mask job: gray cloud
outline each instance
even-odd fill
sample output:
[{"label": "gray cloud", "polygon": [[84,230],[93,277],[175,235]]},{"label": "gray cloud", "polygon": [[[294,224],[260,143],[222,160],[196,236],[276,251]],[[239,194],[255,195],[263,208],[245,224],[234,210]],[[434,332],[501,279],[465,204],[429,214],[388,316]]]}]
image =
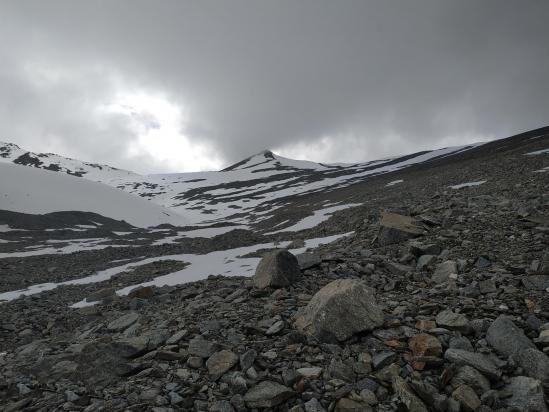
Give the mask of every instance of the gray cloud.
[{"label": "gray cloud", "polygon": [[145,153],[132,157],[127,152],[137,138],[127,118],[118,114],[96,112],[121,90],[146,90],[164,95],[184,109],[189,118],[180,128],[194,142],[211,144],[215,153],[228,163],[265,148],[274,148],[324,161],[357,161],[428,148],[504,136],[548,124],[549,106],[549,26],[549,3],[544,0],[479,0],[353,1],[337,2],[313,0],[258,1],[145,1],[89,2],[25,0],[0,4],[0,34],[5,41],[0,44],[0,56],[5,64],[0,69],[0,136],[30,146],[60,148],[72,155],[134,169],[160,171],[164,165]]}]

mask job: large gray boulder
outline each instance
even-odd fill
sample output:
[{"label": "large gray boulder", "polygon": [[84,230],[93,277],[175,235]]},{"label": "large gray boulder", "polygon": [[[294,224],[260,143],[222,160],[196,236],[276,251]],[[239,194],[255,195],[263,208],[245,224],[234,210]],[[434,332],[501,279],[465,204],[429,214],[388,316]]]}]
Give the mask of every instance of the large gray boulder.
[{"label": "large gray boulder", "polygon": [[424,230],[420,222],[409,216],[406,216],[394,213],[384,212],[381,219],[379,231],[377,237],[377,242],[379,246],[383,246],[402,242],[420,236],[424,234]]},{"label": "large gray boulder", "polygon": [[514,355],[516,353],[530,348],[537,349],[533,343],[529,338],[525,336],[523,331],[513,323],[511,319],[504,315],[500,315],[490,326],[487,331],[486,338],[487,342],[497,351],[502,354],[508,356]]},{"label": "large gray boulder", "polygon": [[306,307],[302,308],[296,316],[295,325],[297,329],[308,335],[313,336],[322,341],[330,342],[343,341],[349,338],[356,333],[373,329],[382,325],[384,320],[383,312],[377,304],[373,293],[363,281],[351,279],[339,279],[330,283],[316,293]]},{"label": "large gray boulder", "polygon": [[253,282],[256,287],[260,289],[264,289],[268,287],[277,288],[285,287],[291,285],[301,274],[298,261],[294,255],[285,250],[278,250],[268,254],[262,258],[256,269],[255,274],[253,277]]}]

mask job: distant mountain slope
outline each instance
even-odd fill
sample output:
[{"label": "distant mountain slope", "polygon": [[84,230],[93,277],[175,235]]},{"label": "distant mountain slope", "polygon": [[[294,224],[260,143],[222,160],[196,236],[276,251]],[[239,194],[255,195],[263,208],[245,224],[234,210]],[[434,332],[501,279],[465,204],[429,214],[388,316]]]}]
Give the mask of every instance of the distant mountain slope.
[{"label": "distant mountain slope", "polygon": [[0,142],[0,162],[11,163],[64,173],[80,177],[84,177],[89,180],[96,181],[103,181],[119,176],[133,176],[137,178],[138,174],[128,171],[119,169],[106,165],[85,162],[75,159],[68,158],[51,153],[34,153],[21,148],[17,145],[10,143]]},{"label": "distant mountain slope", "polygon": [[64,174],[16,165],[0,163],[0,210],[5,210],[23,213],[40,214],[62,211],[79,211],[96,213],[106,217],[118,220],[123,220],[135,226],[142,227],[154,226],[165,223],[177,225],[186,225],[189,221],[177,213],[166,209],[160,206],[99,183],[89,181]]},{"label": "distant mountain slope", "polygon": [[240,224],[255,224],[270,217],[274,209],[288,204],[288,198],[345,187],[364,180],[370,177],[402,169],[414,165],[458,154],[478,146],[478,144],[421,152],[403,157],[353,164],[330,165],[284,158],[269,151],[263,151],[219,172],[204,172],[154,175],[118,177],[104,182],[118,188],[149,199],[163,206],[183,211],[195,223],[212,223],[228,221]]},{"label": "distant mountain slope", "polygon": [[[148,200],[175,213],[183,215],[196,225],[223,223],[254,226],[266,222],[281,210],[291,208],[296,200],[309,199],[311,194],[326,194],[367,180],[373,177],[406,169],[428,168],[470,157],[480,157],[532,144],[549,135],[549,128],[545,127],[507,138],[488,142],[421,152],[403,156],[353,164],[325,164],[284,158],[268,150],[258,153],[220,171],[143,175],[102,165],[88,163],[52,154],[38,154],[26,151],[13,144],[0,144],[0,161],[41,168],[73,175],[108,185]],[[318,204],[306,202],[311,214],[322,209],[345,206],[340,199],[337,203]]]}]

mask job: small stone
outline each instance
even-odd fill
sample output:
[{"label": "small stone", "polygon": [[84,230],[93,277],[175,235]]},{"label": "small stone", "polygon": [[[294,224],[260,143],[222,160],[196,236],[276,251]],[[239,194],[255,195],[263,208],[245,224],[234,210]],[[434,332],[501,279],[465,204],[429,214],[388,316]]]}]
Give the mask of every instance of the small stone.
[{"label": "small stone", "polygon": [[285,322],[281,320],[276,322],[264,333],[268,336],[275,335],[282,331],[283,330],[285,326]]},{"label": "small stone", "polygon": [[466,385],[460,385],[452,392],[452,397],[458,401],[459,401],[464,411],[469,412],[474,412],[481,404],[481,402],[474,390],[470,387]]},{"label": "small stone", "polygon": [[215,343],[204,339],[201,335],[198,335],[189,341],[189,345],[188,350],[189,354],[197,356],[204,358],[208,358],[219,349],[219,345]]},{"label": "small stone", "polygon": [[280,404],[295,396],[295,392],[289,388],[276,382],[270,381],[263,381],[250,389],[244,396],[244,400],[249,408],[270,408]]},{"label": "small stone", "polygon": [[429,320],[420,320],[416,322],[415,327],[420,330],[428,330],[436,328],[437,325],[436,325],[435,321]]},{"label": "small stone", "polygon": [[81,398],[76,393],[70,390],[66,390],[65,393],[65,398],[67,401],[68,402],[73,402],[73,403],[79,400]]},{"label": "small stone", "polygon": [[479,256],[475,262],[475,266],[478,268],[482,269],[490,267],[492,264],[492,263],[488,257],[484,256]]},{"label": "small stone", "polygon": [[257,356],[257,352],[253,349],[251,349],[240,355],[240,366],[243,371],[245,371],[249,369],[253,364]]},{"label": "small stone", "polygon": [[231,351],[227,350],[223,350],[213,354],[206,362],[206,366],[210,375],[211,375],[212,379],[216,380],[238,363],[239,358],[236,354]]},{"label": "small stone", "polygon": [[452,337],[450,340],[449,344],[449,348],[466,350],[471,352],[475,351],[470,341],[465,337],[461,336],[459,337]]},{"label": "small stone", "polygon": [[392,381],[392,386],[396,396],[397,396],[401,403],[404,404],[408,411],[413,412],[428,412],[428,410],[424,403],[419,399],[411,389],[404,379],[399,376],[395,376]]},{"label": "small stone", "polygon": [[493,293],[497,292],[496,282],[492,279],[487,279],[489,280],[480,281],[478,285],[481,294]]},{"label": "small stone", "polygon": [[166,344],[169,345],[177,344],[180,340],[184,338],[187,332],[186,330],[181,330],[172,335],[171,337],[166,340]]},{"label": "small stone", "polygon": [[296,370],[296,373],[300,376],[307,379],[316,379],[320,377],[322,373],[323,369],[319,367],[307,367],[305,368],[300,368]]},{"label": "small stone", "polygon": [[418,258],[416,265],[416,270],[421,271],[427,268],[429,268],[433,266],[433,265],[436,261],[436,256],[432,255],[423,255]]},{"label": "small stone", "polygon": [[144,299],[148,299],[153,296],[154,296],[154,288],[150,286],[139,286],[139,287],[132,289],[128,294],[128,298],[132,299],[135,298]]},{"label": "small stone", "polygon": [[369,405],[375,405],[379,402],[374,392],[368,389],[362,389],[360,392],[360,396],[363,401]]},{"label": "small stone", "polygon": [[458,267],[456,261],[448,260],[438,265],[431,279],[435,283],[439,284],[447,282],[452,278],[456,279],[458,272]]},{"label": "small stone", "polygon": [[233,406],[229,401],[225,400],[219,400],[214,403],[209,410],[211,412],[235,412],[235,410]]},{"label": "small stone", "polygon": [[173,391],[172,391],[168,393],[170,404],[175,405],[179,404],[184,401],[184,398],[182,397],[177,393]]},{"label": "small stone", "polygon": [[312,398],[304,404],[305,410],[305,412],[326,412],[326,410],[316,398]]},{"label": "small stone", "polygon": [[549,330],[542,330],[540,333],[538,338],[536,339],[534,339],[536,343],[541,344],[539,345],[545,346],[549,345]]},{"label": "small stone", "polygon": [[372,360],[372,364],[375,369],[381,369],[389,365],[395,361],[398,355],[394,352],[390,351],[384,351],[377,353],[373,356]]},{"label": "small stone", "polygon": [[432,356],[439,357],[442,353],[442,346],[439,340],[435,337],[431,335],[425,333],[421,333],[413,336],[409,341],[409,346],[414,356]]},{"label": "small stone", "polygon": [[362,402],[358,402],[354,400],[347,398],[340,398],[336,403],[335,408],[335,412],[371,412],[372,410],[370,406]]},{"label": "small stone", "polygon": [[409,266],[393,262],[387,262],[385,266],[393,275],[398,276],[402,276],[409,272],[413,269]]},{"label": "small stone", "polygon": [[466,365],[460,367],[453,377],[451,381],[452,386],[456,388],[461,385],[467,385],[473,388],[478,395],[481,395],[486,392],[490,390],[490,383],[488,379],[473,367]]},{"label": "small stone", "polygon": [[441,327],[446,328],[450,330],[456,330],[461,332],[465,334],[471,333],[472,329],[466,316],[465,315],[453,312],[450,310],[444,310],[437,315],[436,320],[437,325]]},{"label": "small stone", "polygon": [[196,356],[190,356],[187,360],[187,365],[192,368],[195,369],[199,369],[203,367],[204,363],[203,358]]}]

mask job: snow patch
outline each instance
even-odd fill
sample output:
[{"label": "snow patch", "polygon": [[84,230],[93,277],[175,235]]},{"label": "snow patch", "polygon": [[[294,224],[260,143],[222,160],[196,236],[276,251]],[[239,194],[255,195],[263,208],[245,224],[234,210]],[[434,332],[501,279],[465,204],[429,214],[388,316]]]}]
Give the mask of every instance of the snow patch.
[{"label": "snow patch", "polygon": [[135,226],[144,227],[153,226],[165,223],[171,223],[177,225],[184,225],[189,223],[183,216],[140,198],[102,184],[55,172],[12,164],[0,163],[0,174],[2,178],[0,182],[0,209],[33,214],[41,214],[59,211],[81,211],[92,212],[118,220],[124,220]]},{"label": "snow patch", "polygon": [[303,219],[297,223],[289,227],[278,230],[271,232],[265,234],[268,235],[284,232],[295,232],[316,227],[316,226],[330,218],[332,214],[338,211],[353,207],[361,206],[362,204],[359,203],[355,204],[349,204],[339,205],[317,210],[314,211],[312,216],[308,216]]},{"label": "snow patch", "polygon": [[549,148],[545,148],[547,149],[542,149],[540,150],[527,153],[525,153],[525,155],[530,156],[538,155],[543,154],[549,154]]},{"label": "snow patch", "polygon": [[459,189],[467,187],[471,187],[478,186],[485,183],[487,181],[485,180],[481,180],[483,181],[479,181],[463,183],[451,186],[449,186],[450,188],[455,189]]},{"label": "snow patch", "polygon": [[390,182],[386,184],[386,187],[388,187],[396,185],[401,183],[405,181],[401,179],[398,180],[395,180]]}]

